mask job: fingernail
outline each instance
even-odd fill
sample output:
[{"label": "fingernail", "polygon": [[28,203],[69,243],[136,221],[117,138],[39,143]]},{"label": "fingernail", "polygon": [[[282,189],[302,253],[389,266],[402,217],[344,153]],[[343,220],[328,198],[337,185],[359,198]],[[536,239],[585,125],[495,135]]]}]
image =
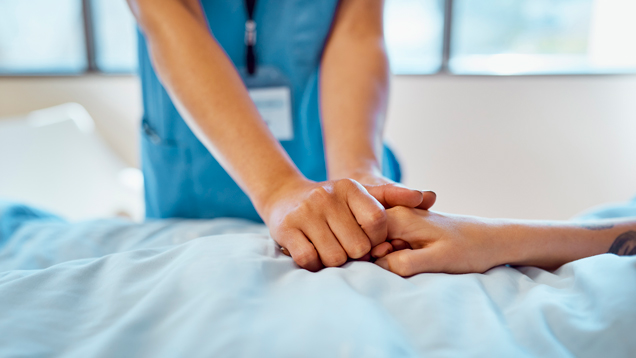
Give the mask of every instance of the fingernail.
[{"label": "fingernail", "polygon": [[436,193],[434,191],[430,190],[425,190],[420,192],[425,193],[431,193],[436,196]]}]

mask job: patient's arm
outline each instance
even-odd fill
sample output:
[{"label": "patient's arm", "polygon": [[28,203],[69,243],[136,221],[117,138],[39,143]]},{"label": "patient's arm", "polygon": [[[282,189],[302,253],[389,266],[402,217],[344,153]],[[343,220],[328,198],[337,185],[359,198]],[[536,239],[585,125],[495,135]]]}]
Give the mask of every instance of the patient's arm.
[{"label": "patient's arm", "polygon": [[568,262],[587,257],[608,252],[619,255],[636,255],[636,218],[608,220],[581,223],[569,222],[555,222],[493,219],[445,214],[416,209],[397,207],[387,210],[388,217],[389,239],[399,239],[396,243],[408,243],[410,248],[392,252],[394,248],[390,243],[384,243],[374,248],[372,255],[380,258],[375,262],[382,267],[403,276],[409,276],[424,272],[469,273],[482,273],[493,267],[504,264],[537,266],[546,269],[555,269]]}]

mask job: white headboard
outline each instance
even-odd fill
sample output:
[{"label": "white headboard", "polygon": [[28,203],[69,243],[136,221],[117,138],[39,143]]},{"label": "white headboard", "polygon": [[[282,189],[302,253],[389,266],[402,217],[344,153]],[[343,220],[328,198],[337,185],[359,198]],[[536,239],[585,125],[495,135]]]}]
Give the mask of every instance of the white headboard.
[{"label": "white headboard", "polygon": [[94,129],[94,123],[88,112],[78,103],[67,103],[61,105],[36,111],[21,117],[0,119],[0,198],[27,203],[53,212],[72,220],[77,220],[118,215],[124,215],[140,221],[143,217],[143,181],[140,171],[134,168],[128,168],[111,150]]}]

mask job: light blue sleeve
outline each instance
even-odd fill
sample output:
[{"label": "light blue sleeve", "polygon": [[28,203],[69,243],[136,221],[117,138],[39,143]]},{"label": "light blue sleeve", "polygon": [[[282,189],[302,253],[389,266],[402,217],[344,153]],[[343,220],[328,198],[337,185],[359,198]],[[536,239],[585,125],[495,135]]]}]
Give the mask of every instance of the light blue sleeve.
[{"label": "light blue sleeve", "polygon": [[621,203],[606,204],[592,208],[574,217],[573,220],[578,221],[584,221],[604,219],[636,217],[636,196],[632,201]]}]

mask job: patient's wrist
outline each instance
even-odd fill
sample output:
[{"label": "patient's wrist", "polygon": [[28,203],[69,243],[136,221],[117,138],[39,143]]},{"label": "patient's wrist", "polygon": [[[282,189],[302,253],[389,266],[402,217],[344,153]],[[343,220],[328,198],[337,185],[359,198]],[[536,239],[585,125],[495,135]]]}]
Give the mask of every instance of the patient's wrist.
[{"label": "patient's wrist", "polygon": [[506,264],[514,260],[520,255],[520,251],[516,244],[511,240],[514,230],[508,221],[500,219],[494,219],[478,217],[463,216],[463,220],[467,225],[464,226],[463,232],[464,236],[474,242],[477,246],[479,260],[483,260],[482,264],[490,268]]},{"label": "patient's wrist", "polygon": [[520,232],[522,228],[516,224],[511,222],[501,221],[497,228],[497,235],[498,239],[501,244],[501,250],[502,254],[500,264],[514,264],[525,261],[528,253],[525,244],[521,238]]},{"label": "patient's wrist", "polygon": [[506,264],[517,265],[522,265],[533,260],[536,255],[537,247],[536,243],[532,241],[533,235],[527,231],[532,229],[513,220],[499,219],[493,219],[488,222],[488,235],[494,250],[494,260],[493,264],[497,266]]},{"label": "patient's wrist", "polygon": [[510,220],[507,224],[503,226],[499,235],[505,239],[506,264],[521,266],[535,266],[547,269],[555,269],[572,260],[568,257],[567,242],[562,236],[563,227],[545,222],[525,221],[516,221]]}]

